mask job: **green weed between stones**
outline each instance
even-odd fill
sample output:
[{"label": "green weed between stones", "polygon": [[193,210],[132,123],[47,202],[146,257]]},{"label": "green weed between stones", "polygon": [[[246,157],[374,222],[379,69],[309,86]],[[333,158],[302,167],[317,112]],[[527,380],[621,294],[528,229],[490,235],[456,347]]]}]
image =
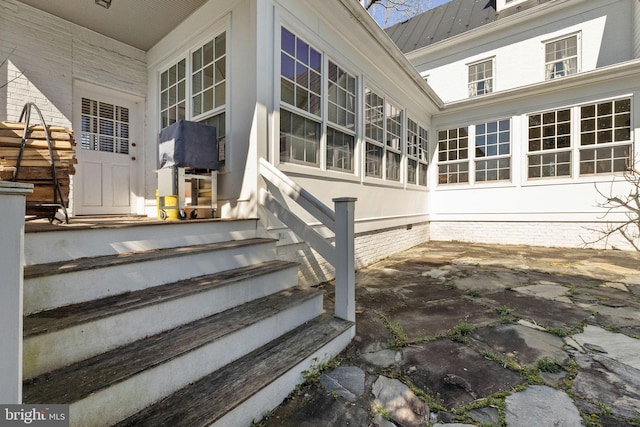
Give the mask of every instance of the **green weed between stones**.
[{"label": "green weed between stones", "polygon": [[[479,399],[465,406],[452,410],[452,413],[462,418],[461,421],[466,422],[474,422],[469,413],[472,410],[490,407],[497,409],[499,418],[499,424],[487,424],[487,426],[496,427],[506,427],[506,401],[505,399],[509,393],[503,392],[499,392],[485,398]],[[481,425],[485,427],[485,424]]]},{"label": "green weed between stones", "polygon": [[379,316],[382,320],[385,327],[392,335],[392,340],[390,344],[390,347],[395,350],[400,350],[408,345],[408,338],[406,334],[403,330],[401,325],[397,321],[392,321],[380,312]]},{"label": "green weed between stones", "polygon": [[536,361],[536,369],[541,372],[556,373],[561,372],[562,368],[559,362],[553,358],[548,356],[546,356]]},{"label": "green weed between stones", "polygon": [[465,292],[465,294],[468,296],[472,298],[479,298],[481,295],[479,290],[475,289],[470,289]]},{"label": "green weed between stones", "polygon": [[448,331],[447,336],[454,341],[462,343],[466,343],[468,335],[470,335],[477,328],[473,324],[469,323],[466,319],[461,319],[455,327]]}]

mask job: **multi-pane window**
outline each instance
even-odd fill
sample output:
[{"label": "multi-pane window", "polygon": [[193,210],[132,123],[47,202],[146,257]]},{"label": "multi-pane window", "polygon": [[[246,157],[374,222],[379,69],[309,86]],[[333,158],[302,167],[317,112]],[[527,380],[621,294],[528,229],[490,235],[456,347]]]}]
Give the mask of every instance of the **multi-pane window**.
[{"label": "multi-pane window", "polygon": [[385,122],[384,109],[384,99],[371,90],[367,88],[365,95],[365,135],[367,140],[366,144],[365,163],[365,175],[378,178],[383,178],[382,168],[384,148],[384,126]]},{"label": "multi-pane window", "polygon": [[129,154],[129,112],[128,108],[112,104],[86,98],[82,98],[82,106],[81,121],[82,125],[81,136],[81,149],[114,153],[125,154]]},{"label": "multi-pane window", "polygon": [[161,127],[164,128],[180,120],[195,120],[216,127],[220,164],[225,164],[226,132],[226,89],[227,79],[226,72],[227,44],[226,33],[222,32],[212,39],[196,48],[185,58],[172,65],[160,74],[160,109]]},{"label": "multi-pane window", "polygon": [[580,106],[580,174],[594,174],[626,171],[630,165],[631,139],[631,98],[623,99]]},{"label": "multi-pane window", "polygon": [[401,110],[392,104],[387,102],[385,110],[386,120],[386,179],[400,182],[401,141],[402,125],[402,119]]},{"label": "multi-pane window", "polygon": [[472,64],[468,66],[468,84],[469,96],[472,97],[484,94],[491,93],[493,90],[493,60],[489,59],[478,63]]},{"label": "multi-pane window", "polygon": [[315,165],[319,165],[318,150],[320,144],[321,130],[321,124],[318,122],[285,110],[281,110],[280,117],[280,159],[284,162],[295,162]]},{"label": "multi-pane window", "polygon": [[542,113],[528,115],[529,128],[528,178],[571,176],[571,109],[564,109]]},{"label": "multi-pane window", "polygon": [[209,112],[218,107],[224,106],[226,97],[226,35],[223,33],[214,39],[192,52],[191,72],[192,84],[192,116],[198,116],[201,114]]},{"label": "multi-pane window", "polygon": [[465,183],[469,182],[469,166],[468,127],[461,127],[438,132],[438,182],[442,184]]},{"label": "multi-pane window", "polygon": [[510,179],[510,120],[502,120],[475,125],[475,182],[506,180]]},{"label": "multi-pane window", "polygon": [[322,77],[321,73],[322,57],[321,53],[283,27],[281,33],[281,101],[316,116],[320,117],[321,99],[321,87]]},{"label": "multi-pane window", "polygon": [[427,144],[428,142],[428,131],[409,118],[407,123],[407,155],[408,159],[407,166],[407,182],[411,184],[416,184],[426,186],[427,182],[428,154]]},{"label": "multi-pane window", "polygon": [[161,127],[164,128],[180,120],[184,120],[187,116],[186,109],[186,60],[183,59],[170,67],[162,73],[160,77],[160,97],[161,103],[160,107],[161,121]]},{"label": "multi-pane window", "polygon": [[314,165],[319,167],[319,155],[321,132],[322,60],[322,54],[307,43],[283,27],[281,31],[281,103],[282,107],[280,113],[280,161]]},{"label": "multi-pane window", "polygon": [[545,43],[545,77],[547,80],[574,74],[578,72],[579,57],[578,56],[578,36],[574,35],[569,37]]},{"label": "multi-pane window", "polygon": [[383,178],[394,181],[400,181],[403,122],[402,110],[389,102],[367,87],[365,94],[365,135],[366,139],[365,160],[365,175],[370,177]]},{"label": "multi-pane window", "polygon": [[354,172],[355,126],[356,102],[356,78],[331,61],[328,62],[328,122],[326,142],[327,161],[327,168],[337,170]]}]

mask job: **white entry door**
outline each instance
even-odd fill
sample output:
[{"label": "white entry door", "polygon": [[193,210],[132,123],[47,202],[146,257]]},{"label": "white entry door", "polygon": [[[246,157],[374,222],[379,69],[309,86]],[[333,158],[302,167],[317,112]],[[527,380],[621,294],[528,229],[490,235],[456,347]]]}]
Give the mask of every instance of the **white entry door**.
[{"label": "white entry door", "polygon": [[74,135],[78,162],[74,179],[73,204],[73,213],[79,215],[127,214],[135,213],[136,185],[136,152],[141,144],[140,135],[141,122],[138,118],[142,102],[135,102],[127,96],[120,96],[116,93],[98,88],[93,89],[84,84],[76,84],[74,98]]}]

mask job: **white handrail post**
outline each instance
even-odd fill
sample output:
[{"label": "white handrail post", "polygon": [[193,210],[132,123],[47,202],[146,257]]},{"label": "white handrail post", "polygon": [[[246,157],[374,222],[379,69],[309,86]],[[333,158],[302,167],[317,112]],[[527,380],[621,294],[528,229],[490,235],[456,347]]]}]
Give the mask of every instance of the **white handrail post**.
[{"label": "white handrail post", "polygon": [[7,404],[15,404],[22,403],[22,386],[23,284],[24,245],[24,223],[26,195],[33,191],[33,184],[0,181],[0,217],[3,223],[0,229],[0,239],[3,245],[3,250],[0,256],[0,271],[2,275],[0,282],[0,322],[2,326],[0,354],[0,403]]},{"label": "white handrail post", "polygon": [[355,256],[354,233],[354,215],[356,198],[347,197],[333,199],[335,206],[335,300],[335,316],[355,323]]}]

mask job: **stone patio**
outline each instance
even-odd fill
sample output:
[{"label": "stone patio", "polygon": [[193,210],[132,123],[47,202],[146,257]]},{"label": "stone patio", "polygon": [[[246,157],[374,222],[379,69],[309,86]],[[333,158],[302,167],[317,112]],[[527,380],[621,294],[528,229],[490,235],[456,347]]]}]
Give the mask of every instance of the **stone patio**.
[{"label": "stone patio", "polygon": [[357,335],[349,347],[334,361],[318,361],[317,379],[305,385],[256,426],[385,426],[469,425],[486,426],[640,426],[640,254],[620,251],[489,245],[449,242],[428,242],[357,272]]}]

